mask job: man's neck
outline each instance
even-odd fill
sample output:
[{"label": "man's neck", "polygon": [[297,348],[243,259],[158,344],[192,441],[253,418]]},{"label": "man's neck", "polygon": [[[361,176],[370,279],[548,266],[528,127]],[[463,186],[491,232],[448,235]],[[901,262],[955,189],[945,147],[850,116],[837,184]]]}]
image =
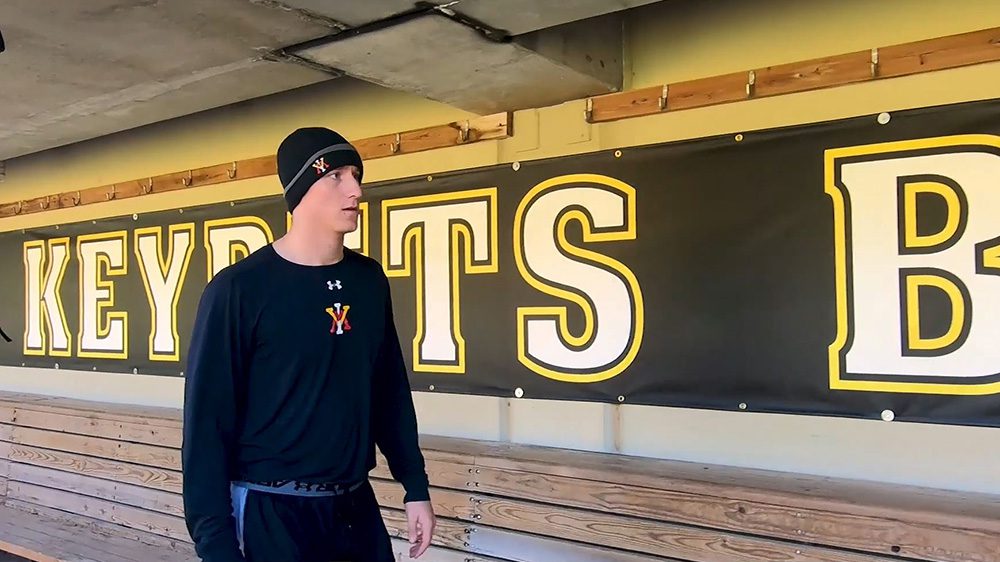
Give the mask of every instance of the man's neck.
[{"label": "man's neck", "polygon": [[344,235],[340,233],[308,228],[302,224],[294,226],[285,236],[274,242],[274,249],[286,260],[303,265],[314,266],[334,264],[342,260],[344,255]]}]

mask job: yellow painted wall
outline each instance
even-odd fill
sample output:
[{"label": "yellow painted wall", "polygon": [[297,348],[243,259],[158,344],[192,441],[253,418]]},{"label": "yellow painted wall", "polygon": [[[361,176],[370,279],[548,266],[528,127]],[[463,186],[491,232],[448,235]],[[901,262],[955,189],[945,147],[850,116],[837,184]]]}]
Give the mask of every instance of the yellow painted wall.
[{"label": "yellow painted wall", "polygon": [[[628,82],[637,87],[714,75],[779,63],[1000,26],[1000,0],[754,0],[667,0],[634,12],[627,25]],[[337,81],[205,113],[7,162],[7,181],[0,185],[0,200],[10,201],[274,153],[283,136],[298,126],[320,124],[333,127],[354,139],[468,118],[472,114],[438,103],[351,80]],[[484,165],[705,136],[1000,96],[1000,62],[922,75],[590,126],[583,121],[583,100],[515,113],[516,136],[511,139],[373,161],[366,168],[369,181]],[[278,193],[276,177],[0,220],[0,231],[166,208]]]},{"label": "yellow painted wall", "polygon": [[[658,408],[448,396],[417,393],[422,429],[428,432],[725,463],[1000,493],[1000,430],[931,426],[808,417],[710,412]],[[641,87],[957,33],[1000,26],[1000,0],[667,0],[630,16],[627,35],[628,84]],[[448,106],[345,79],[7,162],[7,182],[0,184],[0,200],[10,201],[274,153],[284,135],[301,125],[330,125],[353,139],[464,119],[471,115]],[[365,167],[368,182],[484,165],[803,123],[977,99],[1000,98],[1000,62],[967,68],[591,126],[583,121],[583,101],[515,113],[513,139],[372,161]],[[47,370],[0,368],[0,388],[179,406],[183,381],[178,379]],[[0,220],[0,231],[280,193],[276,177],[253,180]],[[583,433],[569,434],[564,427],[587,428]]]}]

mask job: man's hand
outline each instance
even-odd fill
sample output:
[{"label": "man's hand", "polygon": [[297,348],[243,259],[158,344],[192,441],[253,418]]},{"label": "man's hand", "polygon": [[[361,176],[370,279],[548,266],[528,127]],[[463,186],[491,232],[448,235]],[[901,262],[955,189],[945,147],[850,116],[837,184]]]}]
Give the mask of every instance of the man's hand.
[{"label": "man's hand", "polygon": [[420,557],[430,545],[436,523],[432,505],[429,501],[405,503],[405,507],[408,525],[408,537],[410,545],[410,557],[414,559]]}]

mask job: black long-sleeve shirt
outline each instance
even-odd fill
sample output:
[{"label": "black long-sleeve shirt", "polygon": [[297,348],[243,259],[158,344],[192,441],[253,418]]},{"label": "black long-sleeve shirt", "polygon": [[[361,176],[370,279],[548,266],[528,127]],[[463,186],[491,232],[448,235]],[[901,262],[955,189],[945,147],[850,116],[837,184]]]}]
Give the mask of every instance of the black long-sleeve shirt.
[{"label": "black long-sleeve shirt", "polygon": [[269,244],[219,273],[206,287],[200,302],[188,354],[182,451],[184,508],[187,524],[199,556],[206,562],[241,562],[231,505],[230,484],[231,480],[353,483],[365,479],[375,464],[375,443],[386,457],[393,477],[405,487],[405,502],[429,500],[425,463],[418,445],[416,417],[394,322],[388,281],[378,262],[347,249],[342,261],[329,266],[305,266],[286,261]]}]

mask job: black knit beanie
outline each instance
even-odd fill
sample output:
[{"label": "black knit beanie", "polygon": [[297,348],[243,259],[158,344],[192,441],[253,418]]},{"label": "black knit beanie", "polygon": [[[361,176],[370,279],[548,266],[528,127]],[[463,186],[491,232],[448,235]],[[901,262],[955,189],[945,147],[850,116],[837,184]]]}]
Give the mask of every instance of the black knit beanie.
[{"label": "black knit beanie", "polygon": [[277,150],[277,168],[289,212],[293,211],[315,181],[337,168],[349,165],[355,165],[363,175],[363,164],[359,153],[344,137],[332,130],[320,127],[298,128],[284,139]]}]

